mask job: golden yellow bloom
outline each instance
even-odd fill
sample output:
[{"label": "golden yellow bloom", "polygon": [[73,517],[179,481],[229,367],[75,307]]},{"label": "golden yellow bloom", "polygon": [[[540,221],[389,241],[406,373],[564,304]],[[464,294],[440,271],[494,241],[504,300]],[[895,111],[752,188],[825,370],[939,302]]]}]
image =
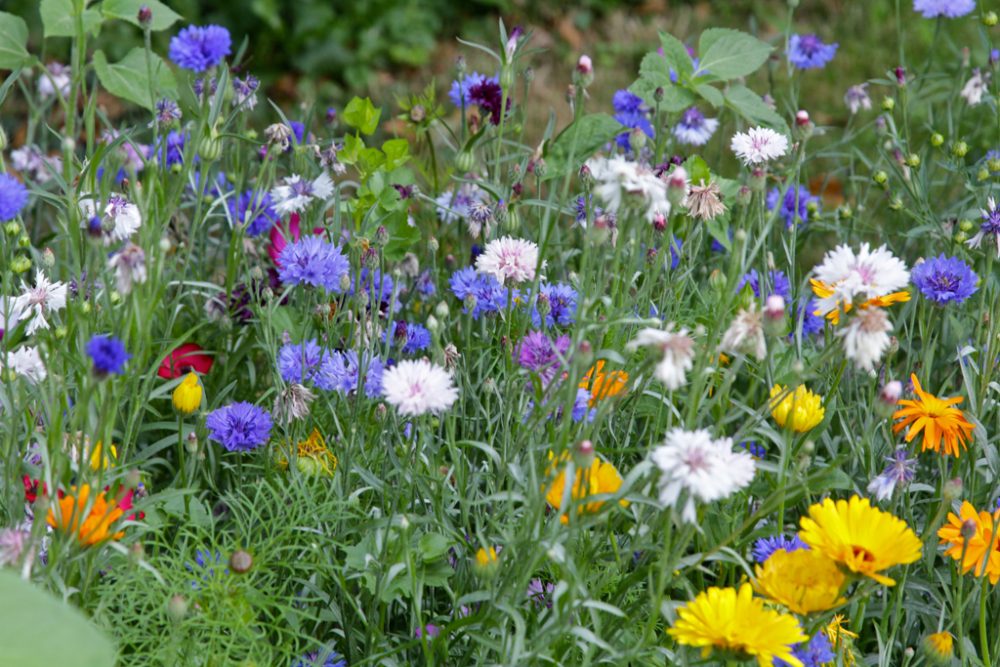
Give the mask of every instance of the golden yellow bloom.
[{"label": "golden yellow bloom", "polygon": [[954,643],[953,636],[946,631],[931,634],[924,638],[924,648],[929,657],[937,664],[950,664],[954,653]]},{"label": "golden yellow bloom", "polygon": [[[949,512],[947,522],[937,531],[942,545],[949,545],[944,554],[956,560],[961,560],[962,573],[974,572],[974,576],[988,576],[994,586],[1000,579],[1000,529],[994,530],[994,526],[1000,523],[1000,508],[992,513],[985,511],[978,512],[968,501],[963,501],[959,516]],[[962,534],[962,527],[966,522],[975,527],[975,533],[967,540]]]},{"label": "golden yellow bloom", "polygon": [[197,374],[193,372],[189,372],[184,378],[181,383],[176,386],[172,394],[172,402],[175,409],[179,412],[185,415],[191,414],[200,407],[203,394],[203,389],[199,381]]},{"label": "golden yellow bloom", "polygon": [[[86,508],[92,492],[88,484],[84,484],[79,489],[75,487],[57,501],[59,512],[58,517],[52,507],[48,510],[47,523],[58,531],[75,536],[81,546],[91,546],[109,539],[117,540],[124,536],[124,532],[109,533],[110,526],[125,513],[118,507],[117,503],[109,504],[103,492],[94,494],[91,507]],[[85,511],[89,512],[84,516]]]},{"label": "golden yellow bloom", "polygon": [[475,557],[476,559],[477,565],[484,568],[496,562],[498,558],[495,548],[491,546],[488,550],[486,548],[480,547],[476,553]]},{"label": "golden yellow bloom", "polygon": [[[311,475],[320,473],[329,476],[333,476],[338,464],[338,459],[328,448],[322,435],[315,427],[306,440],[297,443],[297,468],[304,474]],[[287,468],[289,460],[282,454],[278,460],[278,464],[282,469]]]},{"label": "golden yellow bloom", "polygon": [[923,436],[921,443],[922,451],[931,450],[941,453],[941,443],[944,442],[944,454],[959,457],[971,435],[974,427],[965,417],[962,411],[953,406],[963,401],[963,397],[939,398],[923,390],[915,374],[910,375],[918,400],[899,400],[897,405],[904,406],[893,414],[893,419],[901,419],[893,427],[893,432],[897,433],[908,426],[905,442],[911,442],[922,430]]},{"label": "golden yellow bloom", "polygon": [[769,405],[771,415],[779,426],[787,426],[797,432],[804,433],[814,428],[823,421],[825,414],[825,409],[822,404],[822,397],[812,392],[803,385],[799,385],[794,391],[789,393],[782,399],[777,399],[786,389],[780,385],[775,384],[770,391],[771,401]]},{"label": "golden yellow bloom", "polygon": [[843,655],[844,659],[844,664],[850,667],[856,664],[856,658],[851,648],[853,640],[859,636],[845,627],[844,626],[846,620],[842,614],[836,614],[827,625],[824,629],[824,631],[832,646],[833,650]]},{"label": "golden yellow bloom", "polygon": [[879,572],[895,565],[915,562],[921,557],[922,543],[912,529],[902,520],[891,514],[872,507],[868,499],[854,496],[848,500],[834,500],[827,498],[809,508],[809,517],[802,517],[799,538],[812,548],[851,571],[873,579],[887,586],[895,585],[895,581]]},{"label": "golden yellow bloom", "polygon": [[[897,303],[908,302],[911,298],[910,292],[904,290],[871,299],[861,304],[860,308],[877,307],[884,308]],[[826,283],[815,279],[810,279],[810,284],[815,295],[822,299],[833,295],[835,289]],[[834,325],[839,324],[841,309],[845,315],[852,310],[854,304],[838,302],[837,308],[826,314],[826,318]],[[822,315],[822,311],[815,311],[814,315]]]},{"label": "golden yellow bloom", "polygon": [[[577,501],[599,494],[615,494],[622,485],[622,478],[614,466],[595,457],[589,468],[583,469],[577,468],[571,494],[572,501]],[[546,476],[553,479],[547,489],[543,487],[546,492],[546,501],[557,510],[560,510],[566,482],[566,464],[570,458],[566,452],[556,460],[551,451],[548,456],[551,462]],[[605,501],[592,501],[579,506],[577,512],[597,513]],[[568,517],[563,513],[560,517],[561,523],[568,523]],[[625,500],[618,501],[623,508],[630,504]]]},{"label": "golden yellow bloom", "polygon": [[819,552],[807,549],[801,549],[790,552],[779,548],[761,565],[756,565],[756,576],[755,591],[784,606],[794,613],[803,615],[827,610],[845,603],[846,599],[840,595],[846,578],[834,562]]},{"label": "golden yellow bloom", "polygon": [[110,455],[102,454],[102,442],[98,441],[95,445],[92,451],[89,463],[91,468],[95,471],[101,469],[105,470],[112,466],[117,459],[117,451],[114,444],[109,445]]},{"label": "golden yellow bloom", "polygon": [[707,657],[713,648],[738,653],[757,660],[758,665],[766,667],[773,665],[773,659],[778,658],[795,667],[802,667],[802,662],[792,654],[791,645],[809,640],[794,616],[767,609],[763,600],[754,598],[751,584],[743,584],[740,589],[711,587],[696,596],[694,600],[677,610],[678,618],[668,632],[678,643],[702,649],[702,656]]},{"label": "golden yellow bloom", "polygon": [[589,390],[592,394],[588,405],[593,408],[598,401],[618,396],[625,393],[629,376],[625,371],[612,371],[607,373],[603,371],[605,360],[598,360],[588,371],[579,384],[580,388]]}]

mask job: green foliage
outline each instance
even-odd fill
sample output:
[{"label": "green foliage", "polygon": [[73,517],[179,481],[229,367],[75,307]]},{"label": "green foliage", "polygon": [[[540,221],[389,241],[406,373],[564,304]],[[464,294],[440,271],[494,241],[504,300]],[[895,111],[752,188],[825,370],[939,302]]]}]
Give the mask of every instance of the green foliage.
[{"label": "green foliage", "polygon": [[100,9],[104,16],[108,18],[124,20],[136,26],[141,27],[138,17],[139,9],[145,6],[152,12],[152,19],[149,26],[152,31],[156,32],[168,29],[182,18],[168,6],[158,0],[101,0]]},{"label": "green foliage", "polygon": [[76,34],[77,21],[81,19],[84,30],[95,34],[98,30],[102,19],[100,11],[93,8],[85,8],[81,14],[76,11],[77,3],[73,0],[40,0],[39,9],[43,25],[45,37],[70,37]]},{"label": "green foliage", "polygon": [[25,65],[30,58],[27,49],[28,30],[25,21],[16,15],[0,12],[0,68],[9,69],[15,69]]},{"label": "green foliage", "polygon": [[592,154],[622,131],[622,126],[608,114],[596,113],[579,117],[559,134],[547,148],[545,156],[547,164],[546,178],[557,178],[563,176],[577,168],[581,156]]},{"label": "green foliage", "polygon": [[155,54],[147,54],[145,50],[137,47],[130,51],[120,62],[110,64],[103,51],[97,50],[93,57],[94,69],[103,87],[115,95],[152,111],[157,100],[165,96],[176,97],[176,82],[172,71],[160,57]]}]

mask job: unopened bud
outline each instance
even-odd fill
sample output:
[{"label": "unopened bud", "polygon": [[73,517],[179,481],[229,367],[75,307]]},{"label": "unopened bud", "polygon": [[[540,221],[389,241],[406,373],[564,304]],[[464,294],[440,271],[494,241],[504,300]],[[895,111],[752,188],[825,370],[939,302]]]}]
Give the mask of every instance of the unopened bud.
[{"label": "unopened bud", "polygon": [[594,79],[594,71],[591,58],[587,55],[581,55],[578,60],[574,74],[574,80],[576,84],[584,88],[590,85]]},{"label": "unopened bud", "polygon": [[894,110],[895,104],[895,99],[891,97],[887,96],[883,98],[881,104],[881,108],[885,111],[890,112]]},{"label": "unopened bud", "polygon": [[667,227],[667,219],[662,213],[658,212],[653,216],[652,225],[655,231],[659,232],[663,232]]},{"label": "unopened bud", "polygon": [[191,430],[188,434],[185,440],[185,449],[189,454],[193,454],[197,453],[199,444],[197,436],[195,432]]},{"label": "unopened bud", "polygon": [[56,259],[53,251],[47,246],[42,253],[42,262],[46,267],[51,268],[55,266]]},{"label": "unopened bud", "polygon": [[229,565],[232,571],[236,573],[241,574],[248,572],[251,568],[253,564],[252,556],[247,552],[243,550],[237,550],[232,553],[229,560]]},{"label": "unopened bud", "polygon": [[143,5],[138,9],[137,16],[138,22],[144,27],[148,26],[152,21],[153,15],[151,8],[147,5]]},{"label": "unopened bud", "polygon": [[592,441],[588,440],[581,440],[576,446],[573,451],[574,461],[577,467],[585,470],[590,468],[596,454],[596,449]]},{"label": "unopened bud", "polygon": [[749,205],[752,199],[752,190],[748,186],[744,185],[738,189],[736,196],[737,203],[742,206],[746,206]]},{"label": "unopened bud", "polygon": [[907,165],[913,168],[919,167],[921,163],[921,158],[915,153],[911,153],[906,160]]},{"label": "unopened bud", "polygon": [[805,110],[799,110],[796,114],[795,119],[796,125],[801,128],[808,128],[811,124],[809,113]]},{"label": "unopened bud", "polygon": [[639,152],[646,144],[646,133],[640,128],[633,128],[629,133],[628,140],[629,138],[629,144],[634,152]]},{"label": "unopened bud", "polygon": [[984,26],[988,27],[992,27],[997,26],[1000,21],[1000,17],[997,12],[993,11],[989,11],[982,15],[981,20]]},{"label": "unopened bud", "polygon": [[877,184],[881,186],[885,186],[888,181],[888,175],[884,170],[879,170],[873,174],[873,181]]},{"label": "unopened bud", "polygon": [[902,394],[902,383],[899,381],[892,381],[887,383],[880,389],[876,406],[877,412],[884,417],[888,417],[895,411],[898,402]]},{"label": "unopened bud", "polygon": [[751,173],[749,184],[751,190],[758,192],[763,191],[766,185],[766,173],[764,169],[760,167],[754,167]]},{"label": "unopened bud", "polygon": [[471,151],[464,150],[459,152],[455,159],[456,166],[459,172],[466,173],[473,170],[475,163],[475,158]]},{"label": "unopened bud", "polygon": [[176,622],[183,620],[188,611],[188,602],[184,596],[177,594],[170,597],[167,606],[169,617]]},{"label": "unopened bud", "polygon": [[944,136],[939,133],[935,132],[930,136],[930,142],[933,147],[939,147],[943,145],[945,140]]},{"label": "unopened bud", "polygon": [[945,482],[942,489],[942,495],[945,501],[949,502],[959,498],[963,491],[963,483],[961,478],[955,477]]},{"label": "unopened bud", "polygon": [[765,331],[769,334],[776,336],[783,335],[786,323],[785,320],[786,306],[784,298],[776,294],[771,294],[766,300],[763,311]]},{"label": "unopened bud", "polygon": [[953,144],[952,149],[952,154],[957,158],[963,158],[968,152],[969,148],[967,143],[963,141],[958,141]]},{"label": "unopened bud", "polygon": [[16,274],[22,274],[28,271],[32,265],[31,260],[27,257],[22,255],[16,257],[11,261],[10,268]]},{"label": "unopened bud", "polygon": [[970,518],[964,521],[963,522],[960,529],[960,533],[963,539],[967,541],[972,539],[976,535],[977,529],[977,524],[975,520]]}]

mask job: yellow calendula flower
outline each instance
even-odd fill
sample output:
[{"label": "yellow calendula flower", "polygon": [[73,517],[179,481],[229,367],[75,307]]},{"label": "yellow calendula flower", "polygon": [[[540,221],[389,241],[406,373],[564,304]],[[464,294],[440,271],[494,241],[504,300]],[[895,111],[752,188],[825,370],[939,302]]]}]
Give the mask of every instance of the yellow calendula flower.
[{"label": "yellow calendula flower", "polygon": [[797,432],[803,433],[812,429],[821,423],[825,416],[825,409],[822,404],[822,397],[812,392],[805,385],[800,385],[779,400],[778,397],[785,392],[785,387],[775,384],[770,391],[771,400],[769,406],[773,418],[778,425],[783,427],[787,426]]},{"label": "yellow calendula flower", "polygon": [[[1000,523],[1000,508],[993,512],[983,511],[978,512],[972,504],[963,500],[959,515],[949,512],[947,522],[938,530],[938,536],[942,545],[948,545],[944,555],[961,561],[962,573],[973,572],[975,576],[987,576],[992,584],[996,585],[1000,579],[1000,529],[994,530],[994,526]],[[963,526],[973,526],[975,531],[969,536],[963,535]]]},{"label": "yellow calendula flower", "polygon": [[859,636],[845,627],[846,620],[844,616],[836,613],[824,629],[824,631],[828,638],[834,651],[844,656],[844,664],[848,667],[853,667],[856,663],[856,658],[852,649],[853,641]]},{"label": "yellow calendula flower", "polygon": [[124,536],[124,532],[111,533],[110,528],[124,513],[116,503],[109,504],[103,492],[94,494],[88,511],[88,502],[91,498],[91,487],[85,484],[80,487],[72,489],[56,501],[59,509],[58,515],[53,507],[48,510],[47,524],[60,532],[74,536],[81,546],[92,546],[109,539],[117,540]]},{"label": "yellow calendula flower", "polygon": [[477,551],[475,556],[477,564],[481,567],[487,567],[498,560],[497,552],[495,548],[491,546],[487,549],[481,546]]},{"label": "yellow calendula flower", "polygon": [[893,566],[915,562],[921,557],[922,542],[906,522],[871,505],[868,499],[854,496],[848,500],[833,500],[829,498],[809,507],[809,517],[802,517],[799,538],[815,550],[850,571],[870,578],[889,587],[896,581],[880,573]]},{"label": "yellow calendula flower", "polygon": [[952,634],[946,631],[931,634],[924,638],[923,645],[925,652],[932,661],[936,664],[945,665],[950,664],[954,654],[954,640]]},{"label": "yellow calendula flower", "polygon": [[[912,295],[906,290],[891,293],[871,299],[861,304],[861,308],[877,307],[884,308],[897,303],[904,303],[910,301]],[[816,279],[810,279],[810,284],[814,294],[820,299],[827,298],[833,295],[835,290],[832,286]],[[826,314],[826,318],[834,325],[839,324],[841,312],[845,314],[852,310],[854,304],[838,302],[837,307]],[[823,315],[822,311],[817,311],[812,314],[819,316]]]},{"label": "yellow calendula flower", "polygon": [[616,371],[604,372],[605,360],[598,360],[588,371],[580,382],[579,387],[590,391],[591,395],[589,406],[594,407],[599,401],[621,395],[625,393],[629,376],[625,371]]},{"label": "yellow calendula flower", "polygon": [[184,378],[181,383],[177,385],[172,394],[172,402],[175,409],[182,414],[187,415],[192,413],[200,407],[203,395],[203,389],[196,373],[190,371]]},{"label": "yellow calendula flower", "polygon": [[91,469],[96,470],[102,469],[107,470],[117,459],[117,451],[115,445],[111,444],[109,447],[110,456],[103,452],[102,442],[98,441],[95,445],[92,451],[89,462]]},{"label": "yellow calendula flower", "polygon": [[[572,501],[579,501],[594,495],[616,493],[622,485],[622,478],[614,466],[595,457],[589,468],[577,468],[571,494]],[[565,453],[557,459],[549,452],[550,465],[546,475],[552,480],[548,486],[542,488],[546,493],[546,501],[557,510],[560,510],[566,482],[566,471],[569,455]],[[604,501],[592,501],[578,506],[578,513],[596,513],[603,505]],[[568,517],[563,512],[560,517],[561,522],[568,523]],[[620,500],[620,506],[628,507],[628,501]]]},{"label": "yellow calendula flower", "polygon": [[846,599],[841,594],[846,578],[834,562],[819,552],[807,549],[788,551],[779,548],[761,565],[756,566],[756,581],[754,587],[760,594],[784,606],[794,613],[803,615],[827,610],[845,603]]},{"label": "yellow calendula flower", "polygon": [[954,406],[964,401],[962,397],[939,398],[923,390],[915,374],[911,374],[911,381],[918,399],[914,400],[899,400],[898,405],[902,407],[893,414],[893,418],[901,420],[893,425],[893,432],[897,433],[909,426],[905,442],[911,442],[922,432],[921,451],[931,450],[941,452],[943,443],[944,454],[959,457],[971,435],[974,427],[966,418],[963,412]]},{"label": "yellow calendula flower", "polygon": [[702,649],[702,656],[707,657],[715,649],[735,653],[745,658],[755,658],[761,667],[770,667],[776,657],[795,667],[802,667],[802,662],[792,654],[792,645],[809,640],[795,617],[767,608],[763,599],[754,598],[751,584],[743,584],[739,589],[711,587],[677,610],[677,619],[668,632],[678,643]]},{"label": "yellow calendula flower", "polygon": [[[332,476],[337,468],[338,458],[329,450],[323,437],[319,430],[314,428],[308,438],[297,443],[297,467],[300,472],[307,475],[322,474],[326,476]],[[278,465],[284,469],[288,467],[288,460],[283,454],[278,460]]]}]

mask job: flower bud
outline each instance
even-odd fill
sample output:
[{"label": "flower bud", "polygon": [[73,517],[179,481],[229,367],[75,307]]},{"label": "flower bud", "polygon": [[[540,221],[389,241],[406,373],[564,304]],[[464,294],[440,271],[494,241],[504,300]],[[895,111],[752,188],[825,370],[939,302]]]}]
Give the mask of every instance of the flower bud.
[{"label": "flower bud", "polygon": [[975,520],[971,519],[966,519],[962,524],[960,530],[960,534],[963,539],[967,541],[975,537],[977,530],[977,524]]},{"label": "flower bud", "polygon": [[795,120],[796,125],[800,127],[804,127],[809,126],[811,122],[810,117],[808,111],[804,110],[800,110],[796,112]]},{"label": "flower bud", "polygon": [[244,550],[237,550],[232,553],[229,560],[229,566],[232,571],[236,573],[241,574],[248,572],[251,568],[253,564],[252,556]]},{"label": "flower bud", "polygon": [[633,151],[638,152],[646,145],[646,134],[641,128],[634,128],[629,132],[628,141]]},{"label": "flower bud", "polygon": [[594,81],[594,71],[591,58],[587,55],[581,55],[578,60],[574,74],[574,80],[576,84],[584,88],[588,87]]},{"label": "flower bud", "polygon": [[51,268],[55,266],[56,259],[53,251],[47,246],[42,253],[42,262],[45,267]]},{"label": "flower bud", "polygon": [[977,172],[977,180],[981,182],[988,180],[990,177],[990,172],[985,166],[980,168]]},{"label": "flower bud", "polygon": [[961,497],[963,490],[963,483],[961,478],[955,477],[945,482],[942,489],[942,495],[945,502],[950,502]]},{"label": "flower bud", "polygon": [[989,27],[993,27],[1000,23],[1000,17],[996,11],[990,11],[982,14],[981,20],[984,26]]},{"label": "flower bud", "polygon": [[13,237],[18,235],[21,233],[22,229],[20,222],[12,220],[4,224],[4,230],[7,235]]},{"label": "flower bud", "polygon": [[919,167],[921,163],[921,158],[915,153],[911,153],[906,159],[906,164],[913,168]]},{"label": "flower bud", "polygon": [[448,318],[450,314],[450,310],[447,301],[441,301],[436,305],[434,313],[437,317],[443,320]]},{"label": "flower bud", "polygon": [[580,469],[589,469],[593,462],[596,454],[596,450],[592,441],[586,439],[579,442],[573,450],[573,456],[575,465]]},{"label": "flower bud", "polygon": [[749,205],[752,199],[752,190],[748,186],[744,185],[739,188],[737,192],[736,199],[737,203],[742,206],[746,206]]},{"label": "flower bud", "polygon": [[880,170],[874,173],[872,179],[877,185],[884,186],[888,183],[888,175],[884,170]]},{"label": "flower bud", "polygon": [[939,147],[943,145],[945,140],[943,136],[939,133],[935,132],[930,136],[930,142],[933,147]]},{"label": "flower bud", "polygon": [[480,576],[487,577],[491,576],[497,572],[499,565],[497,552],[495,548],[491,546],[488,549],[480,546],[475,555],[475,570]]},{"label": "flower bud", "polygon": [[141,5],[137,13],[137,19],[142,27],[146,27],[150,25],[153,15],[151,8],[146,5]]},{"label": "flower bud", "polygon": [[185,597],[176,593],[175,595],[171,596],[167,604],[168,614],[173,621],[178,622],[184,619],[188,611],[188,603]]},{"label": "flower bud", "polygon": [[456,155],[455,162],[456,166],[459,172],[466,173],[473,170],[475,163],[475,158],[471,151],[467,150],[463,150]]},{"label": "flower bud", "polygon": [[888,96],[883,98],[881,104],[881,108],[885,111],[890,112],[894,110],[895,104],[895,98]]},{"label": "flower bud", "polygon": [[190,454],[194,454],[198,452],[199,446],[197,435],[194,431],[190,431],[185,440],[185,450]]},{"label": "flower bud", "polygon": [[958,223],[958,227],[961,231],[965,232],[969,232],[973,230],[976,225],[974,222],[967,219],[963,219]]},{"label": "flower bud", "polygon": [[756,167],[752,170],[749,182],[750,189],[757,192],[762,192],[766,186],[766,173],[764,169],[760,167]]},{"label": "flower bud", "polygon": [[766,300],[763,311],[765,331],[769,334],[775,336],[779,336],[783,334],[786,326],[785,316],[786,312],[786,305],[783,297],[776,294],[771,294]]},{"label": "flower bud", "polygon": [[894,70],[894,75],[896,79],[899,86],[905,86],[907,81],[906,80],[906,73],[904,68],[898,65]]},{"label": "flower bud", "polygon": [[876,407],[877,411],[881,416],[886,417],[890,416],[895,411],[898,402],[902,394],[902,383],[899,381],[892,381],[885,384],[880,390]]},{"label": "flower bud", "polygon": [[963,141],[958,141],[953,144],[952,149],[952,155],[957,158],[963,158],[968,152],[969,148],[967,143]]},{"label": "flower bud", "polygon": [[16,257],[11,261],[10,268],[16,274],[22,274],[28,271],[32,265],[31,260],[25,256],[21,255]]}]

